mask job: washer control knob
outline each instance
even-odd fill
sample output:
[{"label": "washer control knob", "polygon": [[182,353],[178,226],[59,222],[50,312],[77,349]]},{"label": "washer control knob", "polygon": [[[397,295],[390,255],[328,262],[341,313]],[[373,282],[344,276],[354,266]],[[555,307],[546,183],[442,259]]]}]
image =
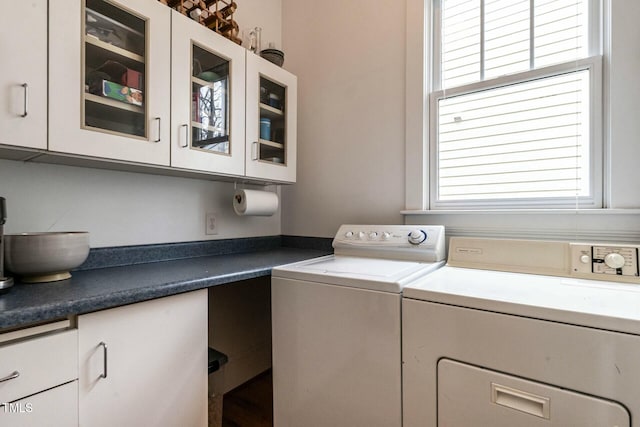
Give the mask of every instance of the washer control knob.
[{"label": "washer control knob", "polygon": [[369,239],[374,240],[378,237],[378,233],[374,231],[375,232],[370,232],[369,235]]},{"label": "washer control knob", "polygon": [[352,231],[348,231],[345,233],[345,237],[348,238],[352,238],[354,234]]},{"label": "washer control knob", "polygon": [[414,245],[418,245],[425,241],[427,237],[426,233],[421,230],[417,229],[411,231],[408,236],[408,242]]},{"label": "washer control knob", "polygon": [[588,255],[582,255],[581,257],[580,255],[580,260],[583,264],[587,264],[591,261],[591,257]]},{"label": "washer control knob", "polygon": [[605,256],[604,261],[605,263],[608,267],[616,269],[621,268],[625,265],[625,260],[624,258],[621,254],[617,253],[610,253]]},{"label": "washer control knob", "polygon": [[359,233],[358,231],[357,238],[360,239],[364,239],[366,235],[365,232],[360,231]]},{"label": "washer control knob", "polygon": [[388,232],[384,232],[382,235],[382,238],[383,240],[387,240],[392,237],[391,233]]}]

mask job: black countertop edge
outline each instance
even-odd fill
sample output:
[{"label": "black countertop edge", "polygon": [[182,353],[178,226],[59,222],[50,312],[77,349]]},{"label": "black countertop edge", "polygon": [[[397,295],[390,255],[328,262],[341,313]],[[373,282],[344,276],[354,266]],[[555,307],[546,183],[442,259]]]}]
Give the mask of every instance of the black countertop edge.
[{"label": "black countertop edge", "polygon": [[196,257],[187,259],[76,271],[72,273],[71,279],[56,282],[36,284],[24,284],[19,282],[0,295],[0,331],[17,328],[91,312],[234,282],[261,277],[269,276],[273,267],[326,255],[332,251],[324,251],[281,247],[273,249],[243,253]]},{"label": "black countertop edge", "polygon": [[261,277],[270,276],[271,268],[233,274],[185,282],[179,282],[137,289],[133,291],[116,292],[106,296],[102,295],[75,301],[63,301],[31,307],[11,313],[11,318],[8,322],[4,317],[9,313],[0,314],[0,330],[65,318],[72,315],[78,315],[139,302],[178,294],[224,284]]}]

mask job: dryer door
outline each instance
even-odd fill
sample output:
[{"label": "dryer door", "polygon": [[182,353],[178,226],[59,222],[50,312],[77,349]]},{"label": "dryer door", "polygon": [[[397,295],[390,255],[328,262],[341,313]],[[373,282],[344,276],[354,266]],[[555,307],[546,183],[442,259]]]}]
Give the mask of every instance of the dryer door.
[{"label": "dryer door", "polygon": [[475,426],[510,427],[572,426],[591,427],[627,427],[631,425],[628,411],[618,403],[515,377],[442,358],[438,365],[438,426],[470,427]]}]

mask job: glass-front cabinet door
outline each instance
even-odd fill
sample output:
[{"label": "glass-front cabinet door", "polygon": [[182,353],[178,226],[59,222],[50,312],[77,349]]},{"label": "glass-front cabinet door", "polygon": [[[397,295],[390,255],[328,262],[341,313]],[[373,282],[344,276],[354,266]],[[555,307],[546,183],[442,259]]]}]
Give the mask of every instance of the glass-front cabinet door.
[{"label": "glass-front cabinet door", "polygon": [[172,124],[171,165],[175,167],[234,175],[244,175],[244,96],[245,49],[203,26],[174,11],[172,15]]},{"label": "glass-front cabinet door", "polygon": [[143,0],[83,0],[70,2],[66,0],[50,0],[50,28],[49,47],[50,51],[49,118],[50,150],[120,160],[165,165],[169,165],[170,59],[171,28],[170,23],[170,9],[158,2]]},{"label": "glass-front cabinet door", "polygon": [[246,176],[256,178],[284,182],[296,182],[296,142],[297,80],[295,76],[274,64],[250,52],[247,52],[246,95],[246,121],[247,143]]}]

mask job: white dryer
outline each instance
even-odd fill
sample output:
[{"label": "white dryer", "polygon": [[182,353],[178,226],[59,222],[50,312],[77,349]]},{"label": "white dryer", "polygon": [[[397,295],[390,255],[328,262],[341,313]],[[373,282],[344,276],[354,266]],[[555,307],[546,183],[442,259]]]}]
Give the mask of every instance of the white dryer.
[{"label": "white dryer", "polygon": [[404,427],[445,426],[520,426],[640,427],[640,283],[638,267],[638,246],[462,238],[450,238],[448,265],[404,288],[403,304],[403,379]]},{"label": "white dryer", "polygon": [[272,274],[272,314],[274,427],[402,427],[401,383],[401,293],[404,286],[442,266],[445,255],[444,226],[342,225],[333,241],[334,255],[274,268]]}]

